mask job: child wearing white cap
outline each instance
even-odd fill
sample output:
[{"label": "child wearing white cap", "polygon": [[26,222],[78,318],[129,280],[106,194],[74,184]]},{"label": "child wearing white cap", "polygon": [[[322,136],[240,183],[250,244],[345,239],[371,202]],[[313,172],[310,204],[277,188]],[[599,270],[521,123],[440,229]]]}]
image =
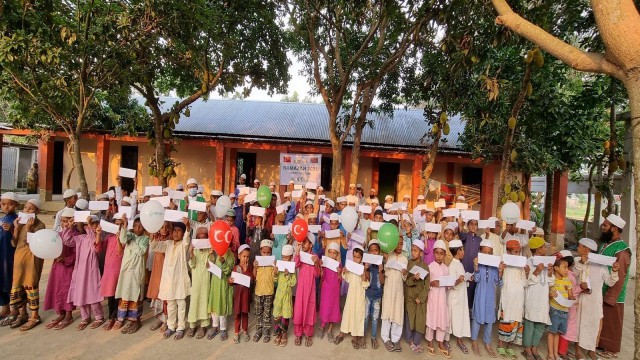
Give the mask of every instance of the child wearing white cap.
[{"label": "child wearing white cap", "polygon": [[[189,338],[195,336],[197,340],[204,337],[211,321],[207,309],[207,305],[210,288],[210,274],[208,271],[208,265],[209,255],[212,250],[211,248],[205,248],[195,249],[193,243],[189,247],[189,258],[188,265],[191,271],[191,283],[189,309],[187,320],[189,323],[189,329],[186,334]],[[195,239],[209,243],[208,236],[208,229],[203,226],[194,231]]]},{"label": "child wearing white cap", "polygon": [[[400,341],[404,319],[404,300],[403,285],[408,273],[406,266],[408,262],[407,258],[402,254],[403,244],[402,238],[400,238],[394,251],[388,254],[384,270],[385,277],[384,286],[384,291],[382,299],[382,307],[381,318],[382,322],[381,329],[381,337],[386,349],[390,352],[401,352]],[[388,266],[392,262],[405,266],[402,270]]]},{"label": "child wearing white cap", "polygon": [[[63,199],[65,203],[65,208],[74,208],[78,199],[77,193],[72,189],[66,189],[63,194]],[[57,212],[55,217],[53,229],[54,231],[59,232],[62,230],[61,225],[61,215],[64,208]]]},{"label": "child wearing white cap", "polygon": [[[362,348],[366,348],[366,343],[364,339],[364,326],[366,310],[365,309],[366,303],[365,294],[366,290],[369,286],[369,273],[365,270],[360,276],[343,268],[341,274],[343,280],[349,284],[347,295],[343,311],[343,316],[340,328],[340,333],[336,338],[335,344],[339,344],[346,334],[351,333],[352,337],[352,345],[354,349]],[[358,245],[353,248],[352,255],[353,261],[357,264],[362,264],[364,252],[363,248]]]},{"label": "child wearing white cap", "polygon": [[[229,278],[229,283],[233,284],[233,308],[235,328],[234,343],[238,344],[240,341],[240,332],[242,332],[243,340],[247,343],[250,339],[248,332],[248,316],[250,309],[250,299],[251,295],[250,288],[237,283],[234,283],[233,274]],[[253,267],[249,261],[250,249],[245,244],[240,247],[238,255],[238,263],[233,269],[233,271],[250,277],[252,283],[254,279],[253,272]]]},{"label": "child wearing white cap", "polygon": [[444,345],[444,341],[448,341],[449,337],[449,312],[447,300],[446,287],[440,285],[438,278],[450,275],[448,268],[444,263],[444,259],[446,251],[446,244],[441,240],[437,240],[434,245],[434,261],[428,265],[430,280],[430,288],[427,302],[426,329],[427,350],[429,355],[435,355],[435,349],[433,345],[434,337],[438,343],[438,349],[441,354],[448,358],[450,357],[450,349]]},{"label": "child wearing white cap", "polygon": [[[286,269],[277,273],[277,288],[274,300],[273,315],[275,321],[274,334],[275,338],[274,345],[283,347],[287,345],[288,338],[287,337],[289,322],[293,315],[292,292],[297,280],[295,272],[291,273]],[[288,244],[283,246],[281,251],[282,261],[292,261],[293,257],[294,249],[292,245]]]},{"label": "child wearing white cap", "polygon": [[[104,331],[108,331],[112,329],[117,318],[118,310],[118,304],[119,300],[115,296],[118,279],[121,267],[124,249],[118,238],[118,233],[114,234],[107,234],[101,243],[104,250],[105,248],[105,257],[103,271],[100,286],[100,294],[107,299],[108,311],[108,319],[103,326]],[[115,225],[120,225],[122,221],[121,219],[114,219]],[[74,219],[71,215],[70,219]]]},{"label": "child wearing white cap", "polygon": [[[233,253],[229,247],[223,256],[218,255],[215,251],[211,252],[209,261],[221,269],[221,277],[211,276],[210,289],[208,301],[208,310],[211,315],[212,322],[212,326],[207,333],[207,338],[211,340],[221,333],[221,340],[224,341],[228,339],[227,326],[227,317],[233,313],[233,289],[228,280],[236,261]],[[249,249],[248,245],[244,244],[238,248],[238,255],[242,250]]]},{"label": "child wearing white cap", "polygon": [[[329,342],[333,342],[334,338],[332,330],[334,324],[338,324],[341,320],[340,305],[340,301],[341,273],[342,267],[340,265],[336,271],[323,267],[320,273],[321,278],[320,301],[319,316],[321,323],[319,338],[323,339],[326,332]],[[340,260],[340,245],[336,242],[331,242],[326,245],[326,256],[336,261]],[[339,341],[336,337],[336,343]]]},{"label": "child wearing white cap", "polygon": [[[296,268],[298,271],[298,280],[296,292],[293,316],[295,340],[294,344],[299,347],[302,342],[302,336],[306,335],[305,346],[310,347],[313,343],[314,328],[316,320],[316,279],[320,274],[320,261],[316,255],[311,254],[311,250],[315,239],[311,233],[307,237],[302,243],[298,242],[295,256]],[[302,262],[300,255],[301,251],[311,255],[312,265]]]},{"label": "child wearing white cap", "polygon": [[450,288],[447,295],[450,323],[449,333],[456,337],[456,345],[464,354],[468,354],[468,350],[462,339],[471,337],[469,310],[468,306],[467,293],[468,282],[465,279],[465,270],[461,261],[464,257],[464,249],[461,240],[451,240],[448,245],[450,253],[452,257],[450,264],[448,265],[449,271],[449,275],[456,279],[455,286]]},{"label": "child wearing white cap", "polygon": [[[369,278],[370,284],[365,293],[366,297],[365,312],[365,327],[364,325],[365,333],[368,327],[367,323],[371,317],[371,345],[373,349],[378,349],[377,332],[378,326],[377,326],[380,315],[382,292],[385,279],[383,270],[385,269],[381,263],[380,265],[365,263],[365,271],[369,271]],[[368,242],[368,253],[372,255],[380,256],[381,249],[378,240],[372,240]]]},{"label": "child wearing white cap", "polygon": [[[421,343],[425,333],[426,327],[425,323],[426,315],[427,296],[429,291],[428,275],[421,279],[419,272],[408,275],[404,285],[405,321],[404,327],[405,337],[410,346],[411,350],[416,354],[421,354],[423,350]],[[428,271],[428,266],[423,262],[424,246],[424,242],[416,238],[411,245],[410,258],[407,269],[411,270],[416,267],[421,268]]]},{"label": "child wearing white cap", "polygon": [[[338,260],[343,266],[345,258],[343,260],[342,254],[348,247],[347,238],[341,230],[338,237],[326,238],[326,231],[319,232],[319,238],[322,244],[322,248],[326,250],[330,244],[334,243],[339,246],[338,256]],[[336,213],[332,213],[330,216],[330,230],[338,230],[340,225],[339,215]]]},{"label": "child wearing white cap", "polygon": [[12,192],[6,192],[0,198],[0,206],[4,215],[0,220],[2,223],[2,230],[0,230],[0,326],[9,314],[9,306],[13,272],[13,265],[15,249],[12,243],[13,237],[13,224],[17,216],[16,209],[19,204],[17,196]]},{"label": "child wearing white cap", "polygon": [[[277,272],[275,264],[267,266],[259,266],[258,262],[256,259],[253,264],[253,275],[255,279],[255,286],[253,302],[254,302],[254,315],[257,321],[253,338],[253,342],[258,342],[263,335],[264,337],[263,342],[267,343],[270,342],[270,336],[274,290],[274,278]],[[273,240],[263,239],[260,244],[260,256],[264,257],[272,255]]]}]

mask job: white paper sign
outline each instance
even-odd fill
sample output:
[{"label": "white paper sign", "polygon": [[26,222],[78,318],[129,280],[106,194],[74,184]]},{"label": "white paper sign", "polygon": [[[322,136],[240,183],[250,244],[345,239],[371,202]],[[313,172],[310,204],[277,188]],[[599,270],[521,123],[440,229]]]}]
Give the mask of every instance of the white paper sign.
[{"label": "white paper sign", "polygon": [[364,237],[360,235],[355,233],[351,233],[351,240],[358,242],[359,244],[363,244],[365,240],[365,238]]},{"label": "white paper sign", "polygon": [[479,220],[478,223],[478,228],[481,229],[485,229],[489,228],[492,229],[496,226],[496,222],[492,220]]},{"label": "white paper sign", "polygon": [[276,214],[278,214],[285,213],[287,209],[287,205],[285,204],[283,204],[276,207]]},{"label": "white paper sign", "polygon": [[295,273],[295,262],[291,261],[276,260],[276,266],[279,272],[284,272],[286,268],[289,273]]},{"label": "white paper sign", "polygon": [[591,253],[589,253],[588,258],[589,262],[602,265],[608,266],[612,266],[615,261],[617,260],[616,257],[607,256],[599,254]]},{"label": "white paper sign", "polygon": [[337,272],[340,264],[339,262],[327,256],[323,256],[322,259],[322,267],[326,268],[332,271]]},{"label": "white paper sign", "polygon": [[367,263],[375,265],[381,265],[383,260],[383,256],[381,255],[376,255],[368,253],[364,253],[363,256],[363,263]]},{"label": "white paper sign", "polygon": [[370,224],[369,228],[373,231],[378,231],[383,224],[385,223],[381,222],[378,222],[372,221]]},{"label": "white paper sign", "polygon": [[221,278],[222,274],[221,268],[217,266],[217,265],[210,261],[208,261],[208,271],[212,273],[214,275],[219,278]]},{"label": "white paper sign", "polygon": [[91,215],[90,211],[75,211],[74,216],[74,222],[77,223],[85,223],[87,222],[87,218],[91,216]]},{"label": "white paper sign", "polygon": [[526,258],[527,257],[508,254],[504,254],[503,257],[503,261],[507,266],[518,267],[522,268],[526,266]]},{"label": "white paper sign", "polygon": [[132,207],[128,206],[119,206],[118,209],[118,214],[120,214],[120,217],[121,219],[123,214],[126,215],[128,220],[131,220],[132,218],[131,214],[132,210]]},{"label": "white paper sign", "polygon": [[393,204],[391,203],[385,203],[383,207],[384,207],[385,210],[391,210],[393,206]]},{"label": "white paper sign", "polygon": [[122,168],[122,166],[119,170],[119,173],[118,173],[120,177],[131,178],[135,178],[136,176],[136,170],[126,168]]},{"label": "white paper sign", "polygon": [[473,275],[473,273],[466,272],[464,275],[464,279],[466,282],[470,281]]},{"label": "white paper sign", "polygon": [[451,287],[455,286],[455,283],[457,279],[452,275],[448,275],[446,276],[442,276],[437,279],[439,283],[438,286],[441,287]]},{"label": "white paper sign", "polygon": [[321,225],[308,225],[308,231],[314,234],[317,234],[321,229]]},{"label": "white paper sign", "polygon": [[464,210],[468,210],[469,205],[466,203],[456,203],[455,206],[456,209]]},{"label": "white paper sign", "polygon": [[330,239],[337,238],[341,236],[342,235],[340,230],[338,229],[334,229],[336,230],[329,230],[325,231],[325,238]]},{"label": "white paper sign", "polygon": [[232,272],[230,278],[232,278],[234,284],[237,284],[245,287],[250,288],[250,285],[251,279],[249,276],[233,271]]},{"label": "white paper sign", "polygon": [[425,204],[420,204],[416,206],[414,210],[414,211],[418,210],[417,211],[427,210],[427,205]]},{"label": "white paper sign", "polygon": [[383,220],[386,222],[390,222],[388,221],[394,220],[398,221],[398,215],[394,215],[386,214],[387,213],[383,214]]},{"label": "white paper sign", "polygon": [[322,218],[323,222],[329,224],[330,222],[330,217],[326,215],[325,214]]},{"label": "white paper sign", "polygon": [[265,214],[266,209],[261,207],[253,206],[251,206],[250,209],[249,214],[255,216],[263,217]]},{"label": "white paper sign", "polygon": [[196,249],[209,249],[211,248],[211,244],[209,240],[210,239],[201,239],[193,238],[192,241],[192,246]]},{"label": "white paper sign", "polygon": [[325,212],[326,208],[326,206],[324,205],[319,205],[319,211],[321,212]]},{"label": "white paper sign", "polygon": [[526,220],[518,220],[516,223],[516,227],[527,231],[531,231],[536,225],[536,223],[532,221]]},{"label": "white paper sign", "polygon": [[109,190],[107,193],[107,194],[110,200],[111,199],[115,198],[115,191],[113,190]]},{"label": "white paper sign", "polygon": [[437,208],[444,208],[446,207],[446,203],[445,200],[440,200],[436,202],[435,201],[434,206]]},{"label": "white paper sign", "polygon": [[182,191],[172,191],[170,195],[171,199],[176,200],[184,200],[186,196],[186,192]]},{"label": "white paper sign", "polygon": [[[35,218],[36,213],[29,213],[19,212],[18,215],[19,220],[19,224],[27,224],[28,220],[32,218],[36,219]],[[86,221],[86,216],[85,219]]]},{"label": "white paper sign", "polygon": [[109,201],[89,201],[89,210],[92,211],[99,211],[108,210],[109,206]]},{"label": "white paper sign", "polygon": [[146,186],[145,189],[144,195],[147,196],[163,196],[162,186]]},{"label": "white paper sign", "polygon": [[169,207],[171,201],[171,197],[169,196],[162,196],[158,197],[155,197],[150,200],[156,201],[162,205],[165,208]]},{"label": "white paper sign", "polygon": [[532,258],[532,262],[533,266],[537,266],[538,264],[542,264],[546,266],[546,265],[555,263],[556,259],[554,256],[533,256]]},{"label": "white paper sign", "polygon": [[255,256],[255,260],[258,262],[258,266],[260,267],[273,266],[275,261],[275,256]]},{"label": "white paper sign", "polygon": [[188,205],[188,210],[192,210],[200,212],[206,212],[207,210],[207,205],[205,202],[195,201],[190,201]]},{"label": "white paper sign", "polygon": [[284,225],[273,225],[272,229],[272,233],[275,235],[285,235],[289,233],[289,229],[288,226]]},{"label": "white paper sign", "polygon": [[556,297],[554,298],[559,305],[569,308],[572,307],[576,300],[570,300],[566,298],[565,298],[561,295],[563,294],[557,293]]},{"label": "white paper sign", "polygon": [[188,213],[186,212],[175,210],[168,210],[170,209],[166,210],[165,211],[164,221],[175,222],[182,222],[183,217],[184,218],[188,218]]},{"label": "white paper sign", "polygon": [[501,263],[501,259],[499,256],[480,253],[478,255],[478,264],[480,264],[493,267],[499,267],[500,263]]},{"label": "white paper sign", "polygon": [[442,228],[443,227],[439,224],[429,223],[425,223],[424,226],[424,230],[428,232],[439,233],[441,232]]},{"label": "white paper sign", "polygon": [[301,250],[299,254],[300,258],[300,261],[303,263],[310,265],[315,265],[312,259],[312,254],[302,251]]},{"label": "white paper sign", "polygon": [[307,192],[307,199],[313,201],[315,200],[315,195],[313,193],[309,192]]},{"label": "white paper sign", "polygon": [[305,188],[309,190],[316,190],[317,188],[317,183],[315,182],[308,182],[305,184]]},{"label": "white paper sign", "polygon": [[364,273],[364,265],[356,263],[355,262],[348,259],[346,259],[345,266],[346,270],[360,276]]},{"label": "white paper sign", "polygon": [[414,274],[419,274],[421,280],[424,280],[428,274],[429,272],[425,269],[422,268],[418,266],[414,266],[409,272],[409,273]]},{"label": "white paper sign", "polygon": [[406,202],[394,202],[392,205],[392,209],[397,210],[406,210],[408,206],[408,203]]},{"label": "white paper sign", "polygon": [[446,217],[458,217],[460,212],[459,209],[455,208],[449,208],[443,210],[443,216]]},{"label": "white paper sign", "polygon": [[280,185],[288,185],[291,179],[297,184],[302,184],[306,183],[308,190],[310,185],[317,184],[321,182],[321,172],[322,154],[307,154],[285,153],[280,153]]},{"label": "white paper sign", "polygon": [[360,212],[366,214],[371,214],[372,212],[372,207],[368,205],[359,205],[358,210]]},{"label": "white paper sign", "polygon": [[245,204],[250,203],[254,201],[256,201],[257,197],[256,193],[250,193],[245,196],[244,201]]},{"label": "white paper sign", "polygon": [[295,190],[291,192],[291,197],[295,199],[297,199],[301,197],[302,195],[302,191],[300,190]]},{"label": "white paper sign", "polygon": [[102,230],[103,231],[107,233],[116,234],[117,234],[119,230],[119,226],[117,225],[104,220],[101,220],[99,225]]},{"label": "white paper sign", "polygon": [[465,210],[461,211],[461,217],[466,221],[474,220],[478,220],[480,219],[480,215],[479,211],[469,210]]},{"label": "white paper sign", "polygon": [[386,267],[392,269],[397,270],[399,271],[406,270],[407,266],[407,264],[401,263],[396,261],[390,260],[391,261],[387,261]]}]

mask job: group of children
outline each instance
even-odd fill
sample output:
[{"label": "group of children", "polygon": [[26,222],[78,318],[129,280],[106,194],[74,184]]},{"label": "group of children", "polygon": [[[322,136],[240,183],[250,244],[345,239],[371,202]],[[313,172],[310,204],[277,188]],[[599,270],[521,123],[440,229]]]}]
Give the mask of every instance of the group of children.
[{"label": "group of children", "polygon": [[[86,202],[71,190],[64,194],[66,206],[56,215],[56,226],[64,245],[62,254],[53,261],[45,295],[44,310],[53,309],[57,315],[45,328],[59,330],[73,323],[72,310],[79,306],[82,319],[76,329],[99,328],[131,334],[140,330],[144,301],[149,298],[155,318],[150,330],[161,330],[163,338],[229,339],[228,317],[234,315],[233,342],[272,342],[277,346],[287,346],[289,322],[293,319],[294,345],[311,347],[315,336],[339,345],[350,333],[353,349],[366,349],[365,334],[370,331],[370,347],[378,349],[378,320],[382,345],[390,352],[400,352],[402,334],[412,352],[452,357],[451,335],[461,353],[469,354],[464,338],[470,338],[473,354],[483,356],[478,339],[481,327],[485,351],[489,356],[517,359],[515,345],[521,345],[526,360],[539,359],[538,346],[546,330],[548,359],[554,360],[566,353],[567,342],[576,342],[576,358],[582,358],[583,348],[592,357],[599,333],[580,324],[580,314],[603,307],[600,286],[617,282],[617,262],[609,269],[589,262],[589,253],[598,250],[594,240],[581,239],[577,257],[563,249],[552,264],[535,261],[546,254],[548,246],[543,239],[511,225],[501,233],[498,221],[479,235],[478,220],[456,216],[444,217],[442,209],[427,208],[421,196],[413,215],[404,206],[379,206],[376,199],[367,199],[365,208],[359,207],[358,225],[351,232],[345,230],[339,214],[347,207],[364,203],[352,194],[333,200],[305,190],[296,202],[288,191],[281,200],[277,194],[263,216],[254,216],[249,210],[254,201],[244,202],[245,192],[231,194],[232,206],[219,218],[215,203],[223,193],[213,190],[206,211],[188,211],[182,221],[165,221],[159,232],[148,234],[136,212],[155,196],[145,196],[140,203],[125,190],[116,188],[97,198],[109,202],[109,207],[79,220],[75,213],[86,210]],[[38,325],[38,284],[43,261],[30,252],[25,235],[45,227],[36,216],[24,223],[15,213],[19,203],[14,193],[4,193],[0,205],[5,213],[0,241],[0,260],[12,262],[13,276],[7,287],[7,272],[0,266],[1,326],[21,327],[24,332]],[[224,254],[217,254],[208,244],[210,225],[217,220],[227,221],[231,229],[230,245]],[[286,225],[298,218],[321,228],[300,241],[273,228]],[[400,228],[397,246],[385,254],[374,223],[389,222]],[[170,208],[186,211],[190,202],[205,200],[194,179],[187,181],[188,196],[170,204]],[[504,261],[490,265],[479,259],[492,255],[528,256],[525,266],[507,266]],[[30,199],[22,210],[24,214],[39,213],[39,202]],[[498,323],[498,351],[492,349],[493,326]],[[256,324],[250,337],[248,321],[252,306]],[[107,300],[108,313],[103,314],[102,301]],[[164,188],[165,197],[174,190]],[[33,314],[26,315],[26,304]],[[565,302],[579,299],[570,306]],[[319,321],[319,334],[314,332]]]}]

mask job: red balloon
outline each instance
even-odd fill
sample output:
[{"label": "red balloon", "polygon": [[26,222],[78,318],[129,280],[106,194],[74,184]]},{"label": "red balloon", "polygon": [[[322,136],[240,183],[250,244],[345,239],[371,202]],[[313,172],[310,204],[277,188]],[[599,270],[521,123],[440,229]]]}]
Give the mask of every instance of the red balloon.
[{"label": "red balloon", "polygon": [[229,225],[226,221],[220,220],[216,220],[211,226],[209,232],[209,239],[212,247],[220,257],[224,255],[229,247],[232,239],[232,235],[231,230]]},{"label": "red balloon", "polygon": [[291,230],[292,235],[296,241],[301,242],[302,242],[307,238],[308,230],[308,225],[306,221],[302,219],[297,219],[293,222]]}]

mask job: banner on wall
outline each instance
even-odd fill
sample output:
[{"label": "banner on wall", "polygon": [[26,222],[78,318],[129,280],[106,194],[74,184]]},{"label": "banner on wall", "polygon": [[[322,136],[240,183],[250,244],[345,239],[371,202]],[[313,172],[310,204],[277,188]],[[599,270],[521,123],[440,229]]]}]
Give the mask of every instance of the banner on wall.
[{"label": "banner on wall", "polygon": [[296,184],[305,184],[308,182],[321,183],[321,166],[322,154],[300,154],[280,153],[280,185],[288,185],[292,179]]}]

